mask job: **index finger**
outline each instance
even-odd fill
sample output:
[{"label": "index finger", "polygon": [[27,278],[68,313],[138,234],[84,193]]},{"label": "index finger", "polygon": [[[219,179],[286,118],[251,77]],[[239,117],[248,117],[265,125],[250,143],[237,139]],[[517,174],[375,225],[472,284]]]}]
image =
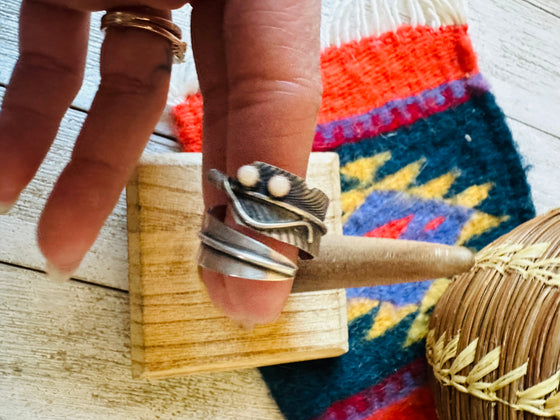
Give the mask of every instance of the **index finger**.
[{"label": "index finger", "polygon": [[[40,248],[50,264],[51,275],[58,277],[67,277],[75,270],[94,241],[105,220],[112,210],[117,200],[156,124],[165,105],[171,69],[171,45],[166,39],[156,34],[135,28],[109,27],[101,52],[101,83],[83,127],[78,137],[69,163],[61,174],[46,205],[39,224],[38,235]],[[170,17],[169,12],[153,11],[153,13],[166,18]]]}]

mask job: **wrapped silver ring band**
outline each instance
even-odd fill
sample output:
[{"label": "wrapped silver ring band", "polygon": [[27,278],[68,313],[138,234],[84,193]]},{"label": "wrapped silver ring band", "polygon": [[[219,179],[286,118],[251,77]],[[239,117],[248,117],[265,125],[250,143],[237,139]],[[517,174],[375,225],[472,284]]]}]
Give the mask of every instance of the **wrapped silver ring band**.
[{"label": "wrapped silver ring band", "polygon": [[[329,201],[321,190],[308,188],[304,180],[284,170],[262,162],[255,162],[239,169],[237,179],[233,179],[215,169],[210,170],[207,175],[209,181],[224,192],[231,204],[230,208],[237,224],[247,227],[261,234],[300,248],[300,257],[309,258],[318,255],[321,237],[328,232],[324,222]],[[198,262],[200,267],[230,276],[254,280],[279,281],[294,278],[298,267],[288,258],[264,244],[224,224],[226,206],[219,206],[209,211],[205,216],[202,228],[199,236],[201,243]]]},{"label": "wrapped silver ring band", "polygon": [[199,237],[201,241],[201,248],[199,252],[198,263],[200,267],[231,276],[254,280],[273,281],[283,281],[294,277],[297,271],[297,265],[285,256],[260,242],[249,237],[229,227],[216,215],[220,209],[216,208],[205,214],[202,228]]}]

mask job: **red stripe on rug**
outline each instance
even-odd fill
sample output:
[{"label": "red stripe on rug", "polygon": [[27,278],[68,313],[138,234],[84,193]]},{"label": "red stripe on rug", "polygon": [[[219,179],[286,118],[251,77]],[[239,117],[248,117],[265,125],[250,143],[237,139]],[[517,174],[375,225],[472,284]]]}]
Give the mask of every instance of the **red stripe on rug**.
[{"label": "red stripe on rug", "polygon": [[398,239],[406,230],[409,224],[415,216],[413,215],[409,215],[405,217],[397,220],[390,221],[386,224],[372,230],[364,235],[366,237],[382,238],[393,239]]},{"label": "red stripe on rug", "polygon": [[412,394],[426,383],[427,363],[425,358],[420,358],[404,366],[378,383],[344,399],[335,402],[314,420],[346,420],[365,419],[374,414],[406,398]]},{"label": "red stripe on rug", "polygon": [[433,397],[428,387],[424,387],[416,390],[411,393],[406,397],[386,407],[379,410],[364,420],[437,420],[437,416],[434,403]]}]

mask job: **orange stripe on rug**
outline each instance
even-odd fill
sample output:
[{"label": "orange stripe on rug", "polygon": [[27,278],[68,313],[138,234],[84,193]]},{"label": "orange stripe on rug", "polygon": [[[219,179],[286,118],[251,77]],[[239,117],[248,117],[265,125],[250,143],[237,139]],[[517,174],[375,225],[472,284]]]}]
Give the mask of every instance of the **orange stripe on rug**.
[{"label": "orange stripe on rug", "polygon": [[198,93],[187,97],[184,102],[174,107],[172,113],[175,120],[176,129],[178,138],[182,145],[185,152],[202,152],[202,129],[203,101],[200,92]]},{"label": "orange stripe on rug", "polygon": [[[468,77],[478,72],[477,61],[467,34],[467,25],[434,28],[423,26],[403,26],[396,31],[325,49],[321,57],[321,68],[324,93],[317,123],[323,123],[365,113],[390,101],[416,95],[428,89],[432,89],[444,83]],[[177,127],[177,134],[187,152],[201,152],[202,99],[199,92],[186,98],[184,102],[174,108],[173,113]]]},{"label": "orange stripe on rug", "polygon": [[319,115],[319,123],[336,120],[354,115],[362,114],[389,101],[416,95],[427,89],[432,89],[444,83],[467,77],[478,72],[477,61],[467,33],[467,25],[460,26],[444,26],[436,29],[422,26],[413,27],[407,26],[399,28],[396,32],[389,32],[377,37],[371,37],[337,47],[329,47],[322,53],[323,100]]}]

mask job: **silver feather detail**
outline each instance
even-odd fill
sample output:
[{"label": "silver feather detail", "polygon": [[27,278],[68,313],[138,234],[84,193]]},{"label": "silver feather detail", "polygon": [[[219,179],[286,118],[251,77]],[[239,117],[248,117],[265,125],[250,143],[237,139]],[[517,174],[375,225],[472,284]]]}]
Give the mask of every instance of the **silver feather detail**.
[{"label": "silver feather detail", "polygon": [[[323,222],[328,208],[329,200],[321,190],[308,188],[304,180],[284,170],[262,162],[256,162],[252,164],[259,170],[260,178],[256,186],[249,188],[244,186],[237,181],[214,169],[210,170],[208,174],[208,180],[217,187],[225,191],[232,204],[232,208],[237,223],[250,227],[265,235],[298,247],[307,257],[317,255],[319,249],[321,236],[326,233],[326,227]],[[290,191],[286,196],[279,198],[270,196],[267,189],[268,180],[275,175],[282,175],[290,181]]]}]

